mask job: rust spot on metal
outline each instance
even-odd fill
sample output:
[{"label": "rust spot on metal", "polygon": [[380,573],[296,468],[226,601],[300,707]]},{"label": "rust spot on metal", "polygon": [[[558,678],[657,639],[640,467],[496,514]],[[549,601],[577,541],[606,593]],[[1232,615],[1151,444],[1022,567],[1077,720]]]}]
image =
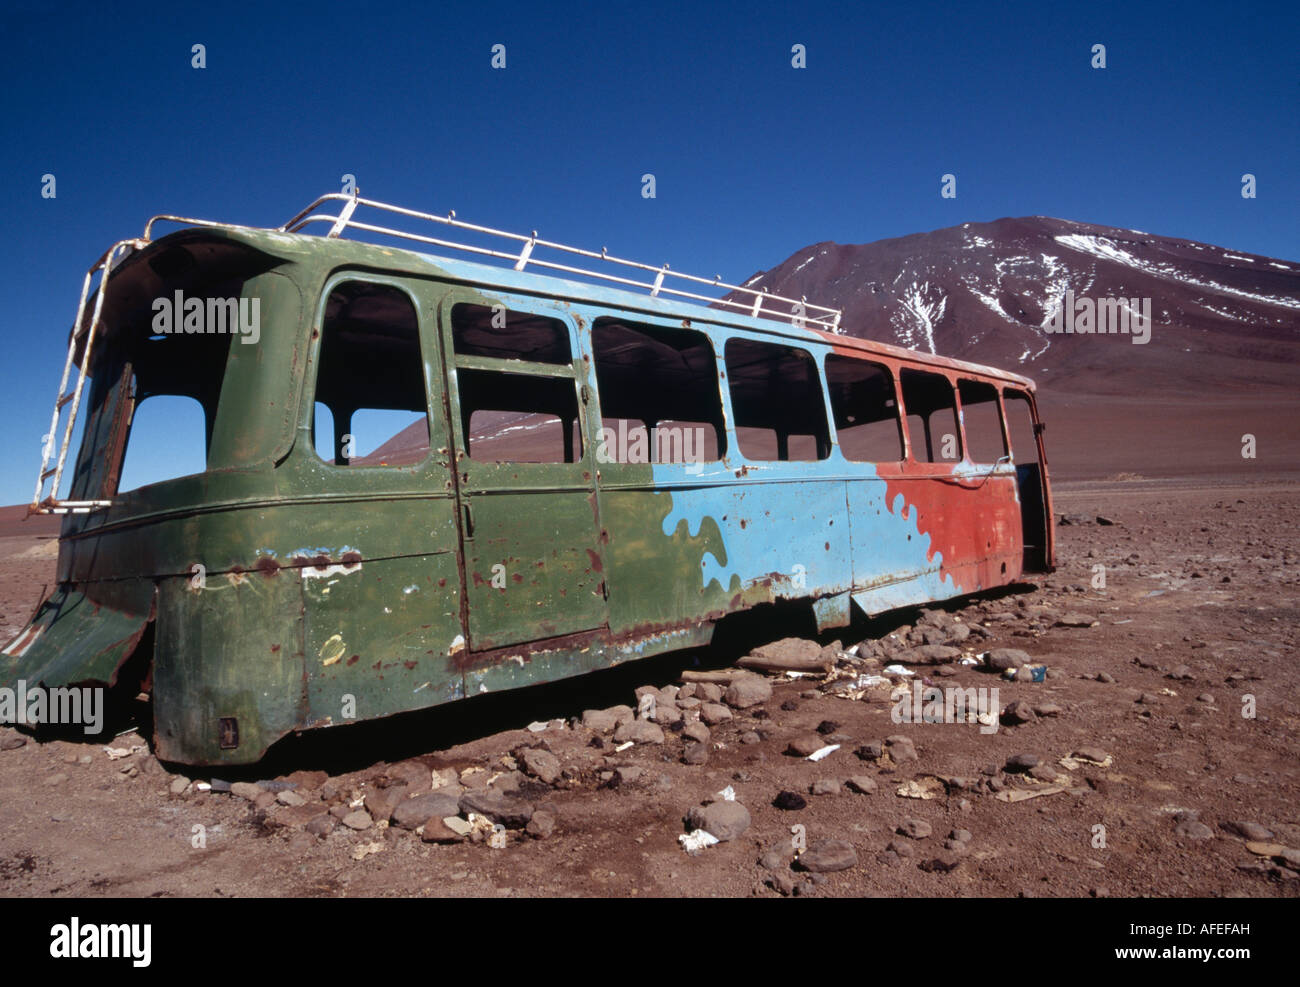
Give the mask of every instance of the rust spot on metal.
[{"label": "rust spot on metal", "polygon": [[603,566],[602,561],[598,553],[591,549],[585,549],[590,559],[592,569],[596,572],[603,572]]},{"label": "rust spot on metal", "polygon": [[512,576],[513,581],[518,584],[523,582],[523,576],[515,572]]},{"label": "rust spot on metal", "polygon": [[362,563],[362,557],[361,553],[354,550],[344,553],[341,557],[342,564],[347,565],[352,565]]},{"label": "rust spot on metal", "polygon": [[413,660],[407,660],[403,662],[404,667],[409,670],[414,670],[417,666],[417,662]]},{"label": "rust spot on metal", "polygon": [[255,569],[267,577],[273,577],[278,573],[281,567],[279,563],[271,556],[261,556],[255,565]]},{"label": "rust spot on metal", "polygon": [[354,654],[347,660],[346,665],[351,666],[355,664],[359,659],[359,654]]}]

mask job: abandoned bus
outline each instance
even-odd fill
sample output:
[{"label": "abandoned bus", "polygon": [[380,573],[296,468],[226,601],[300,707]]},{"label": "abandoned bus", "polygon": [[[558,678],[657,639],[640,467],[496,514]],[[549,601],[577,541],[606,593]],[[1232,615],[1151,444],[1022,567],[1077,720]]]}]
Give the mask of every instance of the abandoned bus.
[{"label": "abandoned bus", "polygon": [[[252,763],[289,732],[379,717],[578,674],[671,649],[705,645],[725,616],[774,601],[807,601],[820,629],[848,625],[855,607],[867,614],[983,591],[1053,567],[1050,488],[1033,383],[1026,377],[843,335],[838,311],[591,252],[344,194],[325,195],[280,229],[258,229],[169,216],[151,219],[142,238],[117,243],[86,276],[32,511],[63,514],[56,586],[0,657],[0,686],[112,685],[138,667],[153,701],[156,752],[163,760],[191,765]],[[131,487],[122,466],[151,401],[171,416],[169,400],[196,408],[192,436],[182,415],[168,420],[169,442],[191,441],[200,470]],[[451,259],[368,241],[397,238],[489,260]],[[79,406],[83,412],[79,450],[68,458]],[[183,227],[153,239],[159,220]]]}]

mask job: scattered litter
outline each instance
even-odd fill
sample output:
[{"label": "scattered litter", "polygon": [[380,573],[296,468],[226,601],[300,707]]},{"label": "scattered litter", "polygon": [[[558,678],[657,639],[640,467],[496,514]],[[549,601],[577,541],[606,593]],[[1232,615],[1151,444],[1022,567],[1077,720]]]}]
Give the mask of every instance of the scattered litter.
[{"label": "scattered litter", "polygon": [[1179,694],[1175,691],[1166,687],[1160,690],[1160,694],[1166,696],[1174,697]]},{"label": "scattered litter", "polygon": [[1107,768],[1113,764],[1113,756],[1108,754],[1102,761],[1097,761],[1076,755],[1068,755],[1059,759],[1058,763],[1062,766],[1071,771],[1077,770],[1084,765],[1092,765]]},{"label": "scattered litter", "polygon": [[816,762],[821,760],[840,748],[840,744],[835,744],[822,747],[813,753],[807,756],[807,760]]},{"label": "scattered litter", "polygon": [[615,753],[624,751],[634,746],[635,741],[627,741],[613,749]]},{"label": "scattered litter", "polygon": [[784,674],[790,679],[799,679],[808,677],[809,673],[800,671],[786,671]]},{"label": "scattered litter", "polygon": [[687,834],[682,834],[678,838],[684,850],[689,854],[694,855],[699,853],[704,849],[721,841],[703,829],[696,829]]},{"label": "scattered litter", "polygon": [[1010,789],[996,793],[995,798],[1000,801],[1012,803],[1019,802],[1038,797],[1057,794],[1066,790],[1066,786],[1049,786],[1044,788],[1034,789]]},{"label": "scattered litter", "polygon": [[898,676],[911,677],[916,674],[900,664],[893,664],[885,667],[883,671],[888,674]]},{"label": "scattered litter", "polygon": [[212,785],[207,782],[201,782],[201,781],[194,784],[195,789],[200,792],[208,792],[212,790]]},{"label": "scattered litter", "polygon": [[363,844],[355,848],[352,853],[352,860],[359,861],[370,855],[379,853],[384,851],[385,847],[382,841],[374,841],[369,843]]},{"label": "scattered litter", "polygon": [[898,788],[896,793],[899,797],[926,800],[930,800],[935,798],[944,791],[944,784],[938,779],[931,776],[926,776],[921,778],[908,781]]},{"label": "scattered litter", "polygon": [[965,666],[972,666],[982,664],[983,656],[976,657],[968,655],[964,655],[958,660],[957,664]]},{"label": "scattered litter", "polygon": [[114,760],[130,756],[137,753],[144,752],[147,748],[143,745],[134,745],[128,748],[105,747],[104,750],[110,760]]},{"label": "scattered litter", "polygon": [[733,786],[729,785],[724,789],[716,794],[725,801],[735,801],[736,795]]},{"label": "scattered litter", "polygon": [[846,650],[845,653],[850,656],[857,657],[859,653],[860,648],[861,644],[856,644]]},{"label": "scattered litter", "polygon": [[1115,621],[1114,624],[1117,625],[1132,623],[1134,619],[1130,618],[1129,619],[1119,620]]},{"label": "scattered litter", "polygon": [[543,721],[535,721],[527,725],[526,729],[530,732],[537,733],[543,732],[548,729],[550,723]]}]

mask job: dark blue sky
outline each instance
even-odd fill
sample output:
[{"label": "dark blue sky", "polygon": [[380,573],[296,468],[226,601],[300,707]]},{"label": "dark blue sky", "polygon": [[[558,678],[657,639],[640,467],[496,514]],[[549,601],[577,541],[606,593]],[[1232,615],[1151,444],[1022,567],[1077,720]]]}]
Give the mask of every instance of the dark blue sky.
[{"label": "dark blue sky", "polygon": [[[366,195],[590,247],[698,273],[740,280],[815,241],[861,242],[1004,216],[1043,214],[1182,237],[1293,260],[1300,259],[1300,105],[1296,64],[1300,21],[1296,4],[750,4],[550,5],[534,3],[288,5],[16,5],[6,12],[0,83],[5,138],[0,147],[6,236],[0,242],[0,287],[7,302],[2,413],[7,424],[0,504],[29,500],[82,274],[112,240],[139,233],[150,214],[168,212],[275,226],[351,172]],[[957,175],[957,199],[939,197],[942,174]],[[1257,176],[1258,199],[1241,198],[1241,175]],[[490,68],[490,48],[506,44],[507,68]],[[790,67],[794,43],[807,45],[807,69]],[[56,175],[57,199],[41,198],[41,175]],[[1095,43],[1107,45],[1107,68],[1089,67]],[[194,43],[206,45],[207,68],[190,68]],[[655,174],[657,198],[642,199],[640,177]]]}]

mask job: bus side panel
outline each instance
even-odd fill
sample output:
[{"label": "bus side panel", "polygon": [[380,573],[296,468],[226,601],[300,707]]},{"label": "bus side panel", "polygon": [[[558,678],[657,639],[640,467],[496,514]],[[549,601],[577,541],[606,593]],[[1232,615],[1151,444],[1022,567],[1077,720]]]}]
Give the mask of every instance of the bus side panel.
[{"label": "bus side panel", "polygon": [[609,537],[611,630],[616,633],[712,617],[774,600],[824,596],[847,591],[851,581],[848,529],[843,481],[834,479],[782,482],[779,474],[770,480],[736,480],[733,473],[710,466],[696,482],[683,482],[686,466],[654,464],[655,492],[602,489],[602,514]]},{"label": "bus side panel", "polygon": [[210,577],[206,585],[199,589],[191,577],[171,577],[160,580],[155,634],[154,675],[155,738],[158,758],[187,764],[254,763],[272,743],[300,724],[304,708],[305,672],[302,649],[302,599],[299,581],[282,572],[275,575],[233,573]]},{"label": "bus side panel", "polygon": [[878,613],[897,607],[941,600],[1016,581],[1021,573],[1019,510],[1014,477],[1007,467],[992,475],[976,466],[955,474],[903,476],[851,483],[849,499],[853,520],[855,599],[868,613]]}]

